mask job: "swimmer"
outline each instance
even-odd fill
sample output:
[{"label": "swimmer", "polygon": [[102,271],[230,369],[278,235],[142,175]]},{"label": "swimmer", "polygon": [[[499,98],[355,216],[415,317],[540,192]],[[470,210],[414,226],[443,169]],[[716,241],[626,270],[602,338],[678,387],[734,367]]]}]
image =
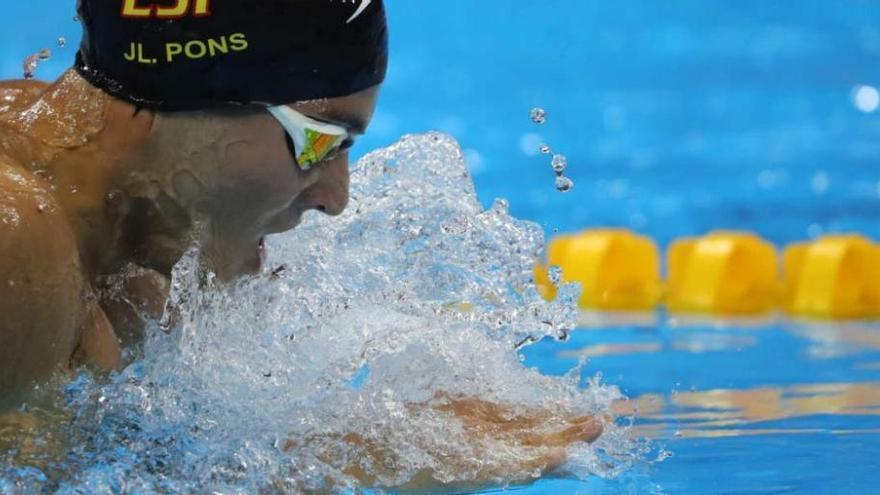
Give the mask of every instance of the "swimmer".
[{"label": "swimmer", "polygon": [[[205,265],[224,281],[260,270],[265,236],[295,228],[306,210],[338,215],[347,207],[349,190],[349,149],[370,123],[387,67],[387,32],[382,1],[274,0],[179,0],[176,6],[144,0],[79,0],[78,11],[85,33],[74,67],[51,84],[31,80],[0,82],[0,315],[0,408],[22,398],[22,393],[60,369],[83,364],[111,370],[122,367],[120,337],[128,343],[142,331],[143,319],[162,315],[171,269],[189,247],[198,245]],[[472,398],[457,398],[445,405],[476,435],[506,435],[518,442],[558,447],[551,455],[530,461],[529,467],[548,469],[561,462],[563,446],[597,438],[602,426],[593,418],[572,418],[570,428],[542,437],[516,434],[541,417],[508,420],[501,407]],[[108,283],[122,273],[127,275],[108,298]]]}]

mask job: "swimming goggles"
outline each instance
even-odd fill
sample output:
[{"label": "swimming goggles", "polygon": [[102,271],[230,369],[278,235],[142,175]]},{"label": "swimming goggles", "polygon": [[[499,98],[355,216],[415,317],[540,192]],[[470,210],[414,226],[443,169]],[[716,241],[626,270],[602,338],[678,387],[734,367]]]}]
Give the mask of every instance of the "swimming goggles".
[{"label": "swimming goggles", "polygon": [[307,171],[317,164],[334,156],[348,141],[350,144],[350,133],[347,128],[338,125],[320,121],[305,115],[287,106],[272,106],[267,109],[278,121],[286,131],[288,146],[300,170]]}]

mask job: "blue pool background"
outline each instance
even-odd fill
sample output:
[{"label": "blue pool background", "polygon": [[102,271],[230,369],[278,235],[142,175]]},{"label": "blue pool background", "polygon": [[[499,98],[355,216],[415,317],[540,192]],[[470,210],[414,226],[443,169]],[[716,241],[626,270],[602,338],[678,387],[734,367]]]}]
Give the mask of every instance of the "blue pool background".
[{"label": "blue pool background", "polygon": [[[851,101],[857,85],[880,86],[880,2],[869,0],[693,0],[604,2],[577,0],[388,0],[392,37],[392,64],[374,126],[354,151],[356,155],[393,142],[402,134],[439,128],[461,141],[485,205],[497,197],[509,198],[513,215],[539,222],[549,234],[595,226],[626,226],[650,235],[665,245],[673,238],[719,228],[750,229],[779,244],[839,231],[858,231],[880,239],[880,112],[862,112]],[[521,493],[877,493],[880,469],[880,332],[873,326],[811,325],[771,322],[752,328],[705,323],[680,327],[666,323],[641,327],[604,328],[578,331],[567,344],[544,342],[527,350],[527,363],[554,375],[566,372],[583,356],[591,357],[586,373],[603,372],[606,379],[646,405],[638,425],[674,456],[664,462],[642,467],[614,482],[545,480]],[[0,39],[0,77],[18,77],[24,57],[44,47],[53,48],[53,59],[39,68],[39,78],[52,78],[69,65],[79,38],[71,0],[33,0],[5,4]],[[535,152],[541,141],[568,156],[574,192],[557,194],[547,157]],[[542,127],[528,121],[533,106],[545,107],[550,118]],[[66,49],[55,46],[59,35],[69,40]]]}]

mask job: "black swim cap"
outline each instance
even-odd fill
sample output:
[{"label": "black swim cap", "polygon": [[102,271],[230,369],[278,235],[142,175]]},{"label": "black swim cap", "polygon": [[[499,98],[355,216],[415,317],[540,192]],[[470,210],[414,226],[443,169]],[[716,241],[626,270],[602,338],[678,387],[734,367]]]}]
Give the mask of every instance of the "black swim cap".
[{"label": "black swim cap", "polygon": [[164,110],[197,110],[229,103],[288,104],[305,100],[349,95],[383,82],[387,64],[387,32],[383,0],[78,0],[78,13],[84,28],[84,36],[76,61],[76,70],[93,85],[114,96],[142,107]]}]

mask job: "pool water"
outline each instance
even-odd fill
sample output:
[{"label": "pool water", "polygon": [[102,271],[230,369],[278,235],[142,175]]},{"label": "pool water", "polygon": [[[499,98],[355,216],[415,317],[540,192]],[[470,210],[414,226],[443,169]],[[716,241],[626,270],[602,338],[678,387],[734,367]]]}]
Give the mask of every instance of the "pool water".
[{"label": "pool water", "polygon": [[[562,373],[581,357],[589,357],[589,370],[601,370],[609,382],[618,384],[633,401],[625,407],[636,411],[638,429],[672,453],[670,458],[618,480],[567,486],[571,493],[750,493],[876,493],[880,459],[880,326],[773,322],[747,327],[673,321],[648,327],[621,327],[613,329],[584,329],[574,333],[568,343],[544,342],[526,350],[527,362],[547,373]],[[542,492],[537,486],[534,493],[561,493],[548,481]]]},{"label": "pool water", "polygon": [[[452,134],[462,143],[481,200],[486,207],[497,197],[508,198],[513,216],[538,222],[548,235],[593,226],[623,226],[648,234],[664,245],[676,237],[722,228],[749,229],[780,245],[829,233],[856,231],[880,238],[880,113],[855,97],[857,87],[880,87],[880,3],[864,0],[762,0],[572,1],[447,0],[432,2],[388,0],[392,34],[392,65],[373,127],[355,149],[355,155],[392,143],[405,133],[436,129]],[[661,462],[644,463],[615,480],[543,480],[520,493],[866,493],[876,493],[880,475],[880,327],[867,324],[810,323],[775,320],[760,322],[681,321],[661,315],[653,325],[609,325],[575,331],[568,342],[544,341],[525,349],[526,365],[559,376],[587,357],[586,376],[599,371],[633,400],[617,407],[636,414],[636,429],[672,455]],[[60,8],[56,0],[17,2],[2,19],[0,75],[19,76],[23,57],[48,45],[54,57],[39,68],[38,77],[51,78],[70,63],[77,40],[72,1]],[[575,189],[566,195],[556,192],[548,159],[536,150],[542,142],[567,155]],[[536,105],[547,109],[547,123],[536,126],[527,115]],[[56,47],[59,35],[67,38],[67,48]]]}]

